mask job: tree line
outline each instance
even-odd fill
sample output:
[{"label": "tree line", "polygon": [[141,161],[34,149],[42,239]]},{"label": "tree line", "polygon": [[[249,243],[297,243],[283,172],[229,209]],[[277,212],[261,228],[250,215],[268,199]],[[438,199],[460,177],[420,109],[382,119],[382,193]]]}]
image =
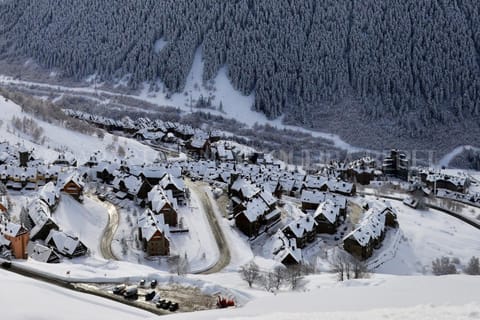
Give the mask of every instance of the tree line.
[{"label": "tree line", "polygon": [[[0,56],[6,57],[20,54],[34,58],[47,68],[60,68],[66,76],[79,79],[95,73],[100,79],[117,80],[127,75],[131,88],[137,88],[143,83],[161,80],[171,92],[183,90],[196,50],[202,48],[205,62],[204,81],[212,79],[223,65],[228,66],[228,76],[236,88],[246,94],[255,91],[255,108],[274,118],[282,114],[290,114],[297,122],[310,125],[322,120],[322,114],[328,114],[331,107],[341,108],[343,102],[354,101],[368,119],[390,118],[393,124],[411,129],[412,135],[421,135],[432,123],[451,124],[466,118],[479,118],[480,88],[480,6],[477,0],[321,0],[233,0],[229,1],[187,0],[166,1],[148,0],[47,0],[41,1],[7,0],[0,3]],[[154,48],[160,38],[167,44],[159,51]]]}]

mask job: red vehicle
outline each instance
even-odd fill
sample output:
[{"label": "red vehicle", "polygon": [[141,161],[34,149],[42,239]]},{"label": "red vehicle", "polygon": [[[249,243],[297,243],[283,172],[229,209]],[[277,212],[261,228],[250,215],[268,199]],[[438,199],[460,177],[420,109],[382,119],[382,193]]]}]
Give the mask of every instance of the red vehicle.
[{"label": "red vehicle", "polygon": [[217,305],[218,308],[225,308],[235,306],[235,303],[233,299],[229,299],[224,297],[218,296]]}]

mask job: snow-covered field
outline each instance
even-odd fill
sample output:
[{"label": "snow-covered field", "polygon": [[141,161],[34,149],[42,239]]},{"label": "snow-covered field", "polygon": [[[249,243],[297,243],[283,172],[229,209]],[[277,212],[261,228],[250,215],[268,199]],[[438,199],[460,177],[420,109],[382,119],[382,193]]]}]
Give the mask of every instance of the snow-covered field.
[{"label": "snow-covered field", "polygon": [[[216,310],[166,316],[169,319],[274,319],[278,320],[289,319],[319,319],[344,320],[348,319],[369,320],[379,319],[400,320],[426,319],[445,320],[465,320],[478,319],[480,315],[480,305],[477,298],[480,294],[480,278],[463,276],[427,277],[376,277],[364,280],[353,280],[336,286],[327,276],[314,276],[309,278],[309,284],[303,292],[275,294],[267,293],[257,294],[255,299],[244,307],[225,310]],[[36,319],[65,319],[68,314],[68,319],[149,319],[155,317],[151,314],[110,301],[70,291],[0,270],[0,282],[9,290],[0,290],[2,318],[15,320]]]},{"label": "snow-covered field", "polygon": [[53,161],[58,157],[58,153],[54,149],[72,152],[80,164],[85,163],[94,152],[101,151],[108,159],[114,159],[117,157],[116,152],[109,151],[107,146],[114,143],[114,145],[123,146],[127,154],[134,153],[137,163],[151,162],[158,156],[157,152],[146,146],[132,139],[118,137],[118,142],[114,142],[114,136],[105,132],[105,138],[101,139],[91,135],[87,135],[76,132],[38,120],[35,121],[43,128],[46,139],[44,146],[32,142],[25,136],[18,132],[14,135],[11,121],[14,116],[22,118],[24,116],[31,118],[33,116],[21,112],[21,108],[11,101],[7,101],[2,97],[0,97],[0,119],[3,123],[0,127],[0,141],[6,140],[12,145],[17,143],[24,145],[28,148],[34,148],[36,156],[48,161]]},{"label": "snow-covered field", "polygon": [[86,196],[83,204],[66,195],[62,195],[61,200],[53,216],[56,222],[61,226],[62,230],[73,235],[78,236],[81,241],[90,249],[91,256],[99,258],[101,257],[99,246],[102,233],[106,225],[107,225],[108,217],[107,209],[100,203]]},{"label": "snow-covered field", "polygon": [[[444,213],[432,209],[425,211],[412,209],[399,201],[388,200],[398,212],[398,221],[400,226],[401,238],[393,258],[378,268],[375,272],[403,275],[422,274],[431,272],[431,264],[434,259],[444,256],[460,259],[461,263],[466,264],[471,257],[480,253],[480,230]],[[384,246],[388,247],[390,238],[387,238],[384,242]],[[365,197],[368,199],[375,199],[375,197]]]},{"label": "snow-covered field", "polygon": [[79,293],[20,276],[0,269],[0,283],[2,283],[2,290],[0,290],[0,310],[2,319],[19,320],[30,320],[47,319],[51,320],[76,319],[80,320],[89,319],[148,319],[154,317],[150,313],[107,300]]}]

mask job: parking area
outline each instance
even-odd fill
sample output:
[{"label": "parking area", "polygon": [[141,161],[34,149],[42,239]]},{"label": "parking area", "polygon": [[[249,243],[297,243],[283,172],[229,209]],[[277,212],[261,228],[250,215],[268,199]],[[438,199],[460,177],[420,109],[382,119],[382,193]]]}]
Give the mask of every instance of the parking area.
[{"label": "parking area", "polygon": [[179,312],[191,312],[216,308],[216,297],[212,295],[208,295],[203,293],[197,288],[183,286],[176,284],[163,284],[159,285],[147,280],[136,283],[120,283],[116,285],[108,284],[100,284],[96,285],[97,289],[106,294],[117,297],[117,299],[124,299],[135,304],[139,304],[149,309],[156,308],[160,311],[163,310],[168,313]]}]

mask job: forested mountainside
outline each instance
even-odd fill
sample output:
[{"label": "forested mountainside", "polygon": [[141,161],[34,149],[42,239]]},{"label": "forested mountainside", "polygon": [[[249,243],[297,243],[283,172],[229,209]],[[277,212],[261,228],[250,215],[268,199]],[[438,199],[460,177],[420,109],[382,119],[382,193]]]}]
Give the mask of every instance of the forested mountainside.
[{"label": "forested mountainside", "polygon": [[[391,123],[414,135],[422,135],[431,124],[452,125],[464,119],[479,119],[480,91],[480,4],[478,0],[237,0],[222,1],[202,0],[5,0],[0,3],[0,51],[3,58],[19,54],[35,58],[42,66],[60,68],[66,75],[79,79],[97,72],[103,79],[117,79],[130,73],[130,85],[135,88],[145,81],[152,82],[159,77],[171,91],[181,91],[197,49],[202,47],[205,63],[204,80],[213,79],[222,66],[227,65],[230,79],[235,87],[245,93],[255,92],[255,108],[272,117],[290,113],[290,118],[310,126],[335,108],[355,105],[368,120],[388,118]],[[163,48],[156,47],[160,38],[167,43]]]}]

